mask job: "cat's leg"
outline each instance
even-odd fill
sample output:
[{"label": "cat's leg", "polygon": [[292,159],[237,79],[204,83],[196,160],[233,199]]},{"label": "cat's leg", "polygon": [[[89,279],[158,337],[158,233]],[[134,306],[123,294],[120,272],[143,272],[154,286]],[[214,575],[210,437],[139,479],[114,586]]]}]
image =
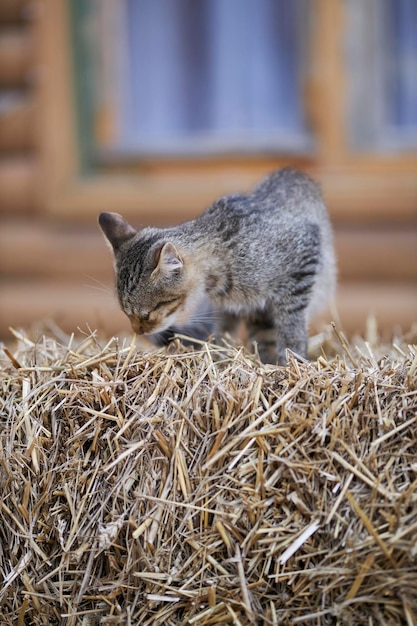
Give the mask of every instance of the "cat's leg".
[{"label": "cat's leg", "polygon": [[190,314],[187,321],[178,325],[176,324],[161,332],[153,336],[153,341],[156,345],[161,346],[168,345],[176,335],[182,335],[181,341],[185,346],[198,347],[202,341],[207,341],[214,330],[214,312],[213,308],[208,302],[204,301],[197,306]]},{"label": "cat's leg", "polygon": [[275,319],[276,339],[276,356],[278,364],[285,365],[286,361],[286,350],[289,349],[298,355],[305,358],[307,357],[308,336],[307,324],[306,307],[292,303],[292,306],[278,305],[275,307],[276,313]]},{"label": "cat's leg", "polygon": [[277,336],[276,321],[273,309],[270,307],[254,311],[247,317],[247,327],[250,343],[256,343],[259,356],[263,363],[277,363]]},{"label": "cat's leg", "polygon": [[172,327],[165,330],[155,334],[149,335],[148,338],[154,345],[158,347],[167,346],[171,342],[175,335],[176,330]]},{"label": "cat's leg", "polygon": [[215,329],[215,336],[219,339],[222,335],[227,334],[234,335],[241,321],[241,317],[231,312],[226,311],[222,311],[218,318],[216,322]]},{"label": "cat's leg", "polygon": [[250,340],[256,342],[260,358],[263,363],[277,363],[281,365],[286,365],[286,350],[289,349],[302,357],[306,357],[308,338],[307,332],[306,311],[305,307],[294,303],[290,306],[277,305],[273,303],[262,310],[258,310],[250,314],[247,321],[249,336]]},{"label": "cat's leg", "polygon": [[[202,323],[196,324],[197,323],[185,327],[179,326],[172,326],[161,332],[147,337],[158,347],[167,346],[177,335],[181,335],[181,343],[186,347],[199,347],[202,340],[203,341],[207,341],[211,333],[211,325]],[[193,341],[194,338],[197,341]]]}]

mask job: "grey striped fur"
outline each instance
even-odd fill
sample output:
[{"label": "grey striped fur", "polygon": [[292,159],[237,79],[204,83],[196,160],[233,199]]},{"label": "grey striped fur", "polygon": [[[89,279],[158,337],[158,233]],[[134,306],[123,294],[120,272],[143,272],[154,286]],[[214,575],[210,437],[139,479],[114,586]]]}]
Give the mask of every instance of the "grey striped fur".
[{"label": "grey striped fur", "polygon": [[114,252],[118,295],[121,307],[129,317],[136,332],[151,333],[163,331],[172,326],[186,324],[208,304],[224,314],[216,323],[217,332],[231,329],[240,317],[245,319],[251,341],[256,341],[261,359],[266,362],[285,363],[287,347],[303,357],[307,352],[308,324],[312,316],[326,305],[334,290],[336,273],[331,228],[326,209],[318,185],[303,172],[287,168],[268,175],[250,194],[233,194],[217,199],[199,218],[169,229],[146,228],[137,232],[119,214],[105,213],[99,216],[100,225]]}]

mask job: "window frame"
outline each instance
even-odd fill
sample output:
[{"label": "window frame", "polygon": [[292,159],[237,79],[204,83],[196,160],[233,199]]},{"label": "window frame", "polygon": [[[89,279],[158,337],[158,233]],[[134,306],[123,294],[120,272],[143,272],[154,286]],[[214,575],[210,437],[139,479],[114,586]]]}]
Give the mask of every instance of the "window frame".
[{"label": "window frame", "polygon": [[[265,129],[241,129],[233,132],[218,128],[191,130],[187,133],[141,139],[133,120],[128,135],[135,135],[134,144],[124,143],[123,137],[125,129],[120,120],[123,98],[116,95],[118,85],[122,93],[131,80],[128,70],[120,71],[121,65],[131,65],[131,58],[127,63],[127,58],[126,33],[123,25],[127,20],[128,0],[73,0],[70,5],[71,36],[75,74],[75,89],[77,100],[80,154],[87,169],[93,160],[105,167],[115,161],[132,161],[140,159],[187,159],[241,155],[253,156],[258,154],[310,156],[314,154],[315,144],[303,112],[300,128],[286,129],[283,125]],[[307,47],[304,43],[308,40],[312,5],[306,0],[291,0],[296,33],[294,53],[298,70],[296,80],[300,96],[305,90],[304,80],[309,73]],[[116,129],[121,124],[119,137]]]}]

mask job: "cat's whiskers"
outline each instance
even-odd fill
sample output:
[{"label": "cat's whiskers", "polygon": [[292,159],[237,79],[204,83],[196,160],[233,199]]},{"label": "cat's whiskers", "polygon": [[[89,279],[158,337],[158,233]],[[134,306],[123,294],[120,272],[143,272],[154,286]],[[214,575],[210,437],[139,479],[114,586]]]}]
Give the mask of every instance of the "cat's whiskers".
[{"label": "cat's whiskers", "polygon": [[89,289],[99,293],[103,295],[108,299],[114,301],[114,291],[105,284],[91,276],[84,276],[89,279],[93,281],[98,284],[88,284],[90,283],[83,284],[83,288]]},{"label": "cat's whiskers", "polygon": [[177,326],[183,330],[187,329],[191,332],[196,330],[198,328],[207,328],[207,334],[211,333],[216,322],[220,320],[215,318],[210,316],[208,317],[202,317],[204,318],[196,317],[192,317],[182,324]]},{"label": "cat's whiskers", "polygon": [[223,315],[221,310],[213,308],[208,309],[198,309],[190,313],[189,320],[196,321],[206,321],[208,322],[221,320]]},{"label": "cat's whiskers", "polygon": [[190,316],[186,323],[187,325],[199,323],[211,323],[215,321],[219,321],[222,317],[219,315],[204,315],[198,316]]},{"label": "cat's whiskers", "polygon": [[85,285],[85,286],[101,288],[109,293],[112,293],[112,289],[109,286],[109,285],[99,280],[93,276],[86,274],[83,277],[91,281],[97,285],[88,285],[90,284]]}]

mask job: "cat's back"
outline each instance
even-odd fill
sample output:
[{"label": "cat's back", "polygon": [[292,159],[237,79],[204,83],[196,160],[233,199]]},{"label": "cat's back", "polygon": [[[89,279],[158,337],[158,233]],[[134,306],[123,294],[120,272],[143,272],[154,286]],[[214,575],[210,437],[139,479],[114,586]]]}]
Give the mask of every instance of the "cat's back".
[{"label": "cat's back", "polygon": [[314,224],[322,231],[323,240],[327,239],[330,228],[326,209],[321,193],[319,185],[306,174],[293,168],[283,168],[268,175],[248,194],[232,194],[224,196],[215,201],[196,221],[196,225],[200,231],[206,234],[220,237],[224,241],[235,242],[240,238],[247,242],[251,241],[251,248],[255,248],[254,242],[257,237],[264,242],[268,240],[272,246],[291,238],[296,231],[300,236]]},{"label": "cat's back", "polygon": [[322,221],[327,214],[319,185],[304,172],[288,167],[273,172],[267,176],[247,194],[233,194],[224,196],[213,203],[202,216],[203,220],[207,225],[210,221],[221,223],[226,219],[230,225],[233,221],[236,227],[254,220],[267,226],[278,218],[283,227],[282,219],[291,223],[310,220],[315,221]]},{"label": "cat's back", "polygon": [[252,205],[260,210],[281,213],[291,213],[294,215],[299,214],[305,217],[317,213],[317,209],[321,212],[324,205],[319,185],[305,173],[290,167],[272,172],[267,176],[255,187],[250,195],[250,200]]},{"label": "cat's back", "polygon": [[[264,245],[266,252],[265,257],[272,267],[278,258],[281,270],[285,268],[289,274],[298,266],[303,258],[317,258],[316,276],[307,311],[308,319],[321,310],[334,291],[336,280],[336,265],[333,244],[333,236],[328,214],[319,185],[305,173],[292,168],[285,168],[273,172],[263,179],[253,190],[250,196],[250,203],[259,213],[260,219],[258,232],[262,232],[266,235]],[[276,256],[275,249],[280,249],[280,255]]]}]

